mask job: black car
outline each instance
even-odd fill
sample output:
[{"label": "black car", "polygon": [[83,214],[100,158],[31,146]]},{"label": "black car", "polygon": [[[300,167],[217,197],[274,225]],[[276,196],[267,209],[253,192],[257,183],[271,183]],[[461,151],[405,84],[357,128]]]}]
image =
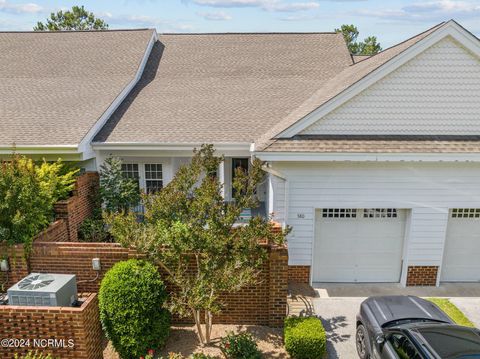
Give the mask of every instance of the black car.
[{"label": "black car", "polygon": [[384,296],[380,297],[371,297],[362,302],[357,319],[356,341],[357,353],[361,359],[371,358],[392,359],[449,359],[458,358],[467,359],[480,358],[480,333],[478,329],[459,326],[454,324],[450,318],[433,303],[414,296]]}]

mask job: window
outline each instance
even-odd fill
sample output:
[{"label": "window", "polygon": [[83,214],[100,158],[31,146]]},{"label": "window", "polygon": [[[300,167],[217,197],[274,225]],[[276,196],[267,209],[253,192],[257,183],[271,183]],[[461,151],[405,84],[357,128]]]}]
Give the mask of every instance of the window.
[{"label": "window", "polygon": [[399,333],[395,333],[390,336],[388,340],[391,344],[397,355],[402,359],[421,359],[421,357],[413,344],[405,335]]},{"label": "window", "polygon": [[248,165],[249,159],[247,158],[232,158],[232,195],[234,198],[235,194],[235,190],[233,187],[234,180],[236,175],[236,172],[240,169],[246,173],[248,173]]},{"label": "window", "polygon": [[122,169],[123,175],[127,178],[136,180],[137,183],[139,183],[139,169],[138,164],[122,164]]},{"label": "window", "polygon": [[364,209],[363,216],[365,218],[397,218],[398,214],[397,209],[391,208],[378,208],[374,209]]},{"label": "window", "polygon": [[455,208],[451,210],[451,218],[468,218],[479,219],[480,217],[480,208]]},{"label": "window", "polygon": [[145,188],[147,194],[154,193],[160,190],[163,186],[162,165],[160,164],[145,164]]},{"label": "window", "polygon": [[356,218],[356,209],[343,209],[345,208],[338,209],[334,209],[330,208],[328,209],[323,209],[322,212],[322,217],[325,218]]}]

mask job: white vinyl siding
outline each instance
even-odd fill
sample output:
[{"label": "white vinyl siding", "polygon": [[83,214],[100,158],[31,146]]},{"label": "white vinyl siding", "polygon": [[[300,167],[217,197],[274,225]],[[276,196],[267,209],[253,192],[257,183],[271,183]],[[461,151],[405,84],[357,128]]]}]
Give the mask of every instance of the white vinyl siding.
[{"label": "white vinyl siding", "polygon": [[286,223],[294,228],[289,238],[289,264],[294,265],[310,265],[312,261],[312,243],[314,236],[315,209],[324,208],[395,208],[410,209],[410,224],[407,232],[408,242],[407,260],[410,265],[441,265],[448,213],[448,208],[480,208],[480,164],[474,163],[372,163],[304,163],[296,162],[282,163],[278,162],[272,167],[287,177],[287,198],[288,216]]},{"label": "white vinyl siding", "polygon": [[424,135],[465,135],[480,134],[480,109],[479,105],[480,91],[480,60],[450,37],[447,37],[388,75],[300,133],[309,135],[329,134]]}]

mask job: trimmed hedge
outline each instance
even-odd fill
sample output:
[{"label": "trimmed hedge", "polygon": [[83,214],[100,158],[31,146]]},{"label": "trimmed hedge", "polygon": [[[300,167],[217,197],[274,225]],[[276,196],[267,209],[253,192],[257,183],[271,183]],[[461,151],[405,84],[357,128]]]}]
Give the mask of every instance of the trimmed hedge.
[{"label": "trimmed hedge", "polygon": [[325,330],[320,319],[316,317],[289,317],[285,319],[284,334],[285,348],[292,358],[299,359],[322,359],[326,353],[326,335]]},{"label": "trimmed hedge", "polygon": [[170,329],[170,313],[162,307],[167,295],[165,286],[156,267],[151,263],[141,260],[132,259],[127,261],[118,262],[107,272],[101,283],[99,294],[100,319],[107,337],[122,359],[138,358],[146,353],[150,349],[155,349],[163,347],[169,335]]}]

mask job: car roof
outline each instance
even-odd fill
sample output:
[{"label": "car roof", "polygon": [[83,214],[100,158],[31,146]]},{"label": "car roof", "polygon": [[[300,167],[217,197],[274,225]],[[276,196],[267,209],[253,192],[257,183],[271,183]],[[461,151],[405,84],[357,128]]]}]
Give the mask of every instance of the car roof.
[{"label": "car roof", "polygon": [[447,323],[452,323],[451,319],[433,303],[418,297],[412,296],[373,296],[365,300],[362,305],[369,307],[376,320],[380,326],[384,326],[389,323],[401,320],[413,319],[437,321]]},{"label": "car roof", "polygon": [[472,328],[455,325],[441,324],[428,324],[409,329],[420,334],[423,339],[422,340],[436,352],[440,357],[445,359],[456,358],[476,358],[480,357],[480,332],[477,328]]}]

